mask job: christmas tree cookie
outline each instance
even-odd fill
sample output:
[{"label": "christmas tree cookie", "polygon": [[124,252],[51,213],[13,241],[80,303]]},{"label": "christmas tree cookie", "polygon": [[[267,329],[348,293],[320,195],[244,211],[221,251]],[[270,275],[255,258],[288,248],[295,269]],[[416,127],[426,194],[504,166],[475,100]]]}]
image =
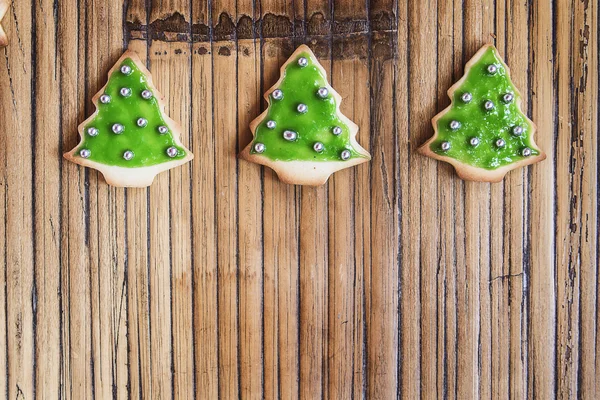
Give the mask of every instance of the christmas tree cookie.
[{"label": "christmas tree cookie", "polygon": [[109,72],[109,81],[92,99],[96,109],[95,113],[79,125],[78,129],[81,139],[79,145],[63,156],[69,160],[78,164],[96,169],[102,173],[108,184],[121,187],[148,187],[158,173],[181,165],[191,160],[194,155],[179,142],[180,129],[178,125],[165,114],[163,99],[153,84],[150,73],[144,66],[135,52],[126,51]]},{"label": "christmas tree cookie", "polygon": [[491,45],[484,45],[466,65],[464,76],[448,90],[448,94],[452,104],[432,119],[435,135],[418,150],[425,155],[452,164],[462,179],[475,181],[500,182],[510,170],[541,161],[547,156],[534,143],[535,124],[521,111],[521,95],[511,81],[509,69],[500,57],[496,48]]},{"label": "christmas tree cookie", "polygon": [[7,0],[0,0],[0,47],[3,47],[8,45],[8,39],[2,27],[1,22],[9,7],[9,1]]},{"label": "christmas tree cookie", "polygon": [[242,159],[272,168],[284,183],[315,186],[324,184],[333,172],[369,161],[371,156],[354,140],[359,127],[340,112],[341,96],[328,84],[326,72],[308,46],[302,45],[291,56],[281,68],[281,76],[277,83],[264,94],[269,107],[249,125],[255,139],[239,154]]}]

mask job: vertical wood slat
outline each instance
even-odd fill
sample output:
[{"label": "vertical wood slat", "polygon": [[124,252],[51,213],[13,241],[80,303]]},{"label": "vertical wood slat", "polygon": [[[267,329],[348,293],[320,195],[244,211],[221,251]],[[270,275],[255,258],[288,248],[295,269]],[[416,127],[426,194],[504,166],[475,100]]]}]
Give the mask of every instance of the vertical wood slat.
[{"label": "vertical wood slat", "polygon": [[[408,39],[410,47],[407,51],[409,60],[408,65],[411,81],[408,90],[408,122],[410,126],[408,134],[408,147],[411,151],[408,160],[408,210],[406,232],[403,232],[403,247],[407,255],[402,289],[403,319],[402,323],[403,351],[406,360],[403,364],[403,395],[407,398],[421,396],[429,399],[437,394],[437,355],[436,351],[437,337],[437,330],[431,328],[435,325],[438,311],[436,297],[437,284],[438,242],[437,233],[440,221],[436,218],[437,211],[427,205],[437,203],[437,165],[429,160],[420,156],[413,151],[433,134],[429,117],[436,112],[435,79],[427,79],[435,76],[436,61],[435,57],[437,44],[434,31],[437,22],[436,1],[409,4],[409,19],[423,21],[409,28]],[[429,182],[422,182],[417,178],[424,173],[429,176]],[[425,36],[431,40],[421,40]],[[422,268],[414,268],[419,264]]]},{"label": "vertical wood slat", "polygon": [[[192,392],[194,387],[194,370],[192,329],[191,246],[191,231],[190,164],[186,164],[179,168],[170,170],[168,174],[160,174],[150,189],[150,244],[151,272],[150,276],[151,320],[151,337],[153,384],[153,396],[163,398],[184,396]],[[190,132],[191,70],[191,46],[187,43],[156,41],[151,30],[149,53],[151,70],[158,89],[165,98],[167,106],[167,113],[180,125],[182,143],[187,146],[189,142]],[[165,24],[165,38],[172,41],[173,31],[183,34],[190,31],[191,12],[189,2],[183,1],[152,2],[150,9],[150,25]],[[177,15],[183,16],[183,21],[176,19]],[[152,217],[156,209],[156,218]]]},{"label": "vertical wood slat", "polygon": [[215,190],[215,130],[213,118],[213,65],[211,44],[207,41],[212,33],[210,15],[211,17],[210,1],[193,2],[192,15],[192,28],[193,40],[197,42],[192,44],[192,94],[193,114],[191,129],[194,134],[191,141],[195,159],[192,163],[192,211],[194,268],[193,273],[194,279],[193,286],[194,298],[193,302],[194,348],[196,397],[217,398],[219,391],[218,319],[217,264],[217,247]]},{"label": "vertical wood slat", "polygon": [[556,332],[555,328],[556,308],[556,289],[555,280],[556,274],[555,251],[548,251],[555,248],[555,219],[549,217],[554,215],[556,206],[554,193],[555,181],[555,137],[556,128],[555,103],[556,93],[554,85],[555,78],[553,64],[556,60],[553,47],[554,23],[554,11],[543,2],[534,1],[532,19],[535,23],[531,38],[531,44],[533,49],[532,98],[532,120],[536,121],[537,129],[536,141],[546,152],[548,158],[542,165],[532,167],[531,187],[532,193],[530,206],[531,212],[531,226],[536,228],[531,230],[529,239],[531,250],[529,313],[528,352],[529,360],[526,381],[528,385],[528,394],[530,398],[552,398],[555,393],[555,380]]},{"label": "vertical wood slat", "polygon": [[370,212],[371,248],[370,270],[365,274],[367,330],[367,348],[368,360],[367,397],[378,398],[386,398],[392,393],[397,393],[399,388],[399,314],[406,315],[398,311],[399,303],[399,219],[399,200],[397,195],[399,188],[399,173],[396,143],[401,140],[397,135],[394,115],[391,111],[396,109],[397,104],[394,60],[395,54],[394,50],[395,40],[391,32],[396,20],[394,9],[395,1],[370,1],[368,18],[371,27],[389,31],[373,35],[368,49],[370,74],[369,78],[370,94],[370,151],[373,157],[369,164],[370,172],[369,190],[371,194]]},{"label": "vertical wood slat", "polygon": [[215,28],[213,39],[211,43],[213,68],[213,115],[218,116],[214,119],[215,139],[215,189],[218,278],[217,286],[218,302],[219,395],[224,398],[235,398],[239,396],[239,348],[238,285],[237,200],[237,120],[237,88],[229,82],[236,82],[237,52],[236,33],[224,22],[236,17],[236,2],[231,0],[214,0],[212,4],[212,23]]},{"label": "vertical wood slat", "polygon": [[558,106],[558,140],[556,144],[556,185],[557,189],[556,242],[562,244],[556,248],[557,305],[556,392],[560,397],[595,396],[595,362],[591,360],[596,356],[595,345],[597,271],[597,164],[597,123],[598,91],[598,76],[591,71],[598,71],[597,46],[590,46],[597,38],[597,3],[560,1],[556,5],[557,34],[556,41],[557,62],[562,68],[556,70]]},{"label": "vertical wood slat", "polygon": [[[263,219],[262,200],[262,168],[258,165],[242,163],[238,167],[238,209],[239,217],[238,232],[239,254],[239,296],[240,394],[242,398],[255,399],[264,398],[264,334],[262,321],[263,309],[264,265],[263,260],[263,232],[262,223]],[[238,5],[237,24],[242,23],[242,19],[252,18],[252,38],[246,37],[238,38],[237,59],[237,68],[238,136],[237,149],[242,149],[253,139],[248,125],[259,114],[262,96],[261,89],[261,70],[260,43],[256,38],[254,21],[257,17],[257,10],[246,3]],[[249,32],[238,30],[238,37]]]},{"label": "vertical wood slat", "polygon": [[49,135],[47,128],[59,126],[59,103],[56,96],[59,92],[59,84],[57,71],[56,48],[57,44],[56,25],[51,1],[35,2],[33,21],[35,32],[32,48],[35,54],[31,70],[34,75],[35,95],[32,106],[33,166],[33,181],[34,245],[34,278],[31,296],[33,302],[35,345],[35,371],[34,379],[36,392],[42,390],[52,397],[59,397],[60,368],[48,368],[52,365],[59,365],[60,334],[58,312],[60,308],[59,302],[60,274],[60,198],[59,141],[57,129]]},{"label": "vertical wood slat", "polygon": [[[0,119],[1,134],[4,144],[1,159],[3,194],[3,223],[7,234],[4,238],[2,273],[6,294],[1,312],[4,317],[6,337],[2,372],[6,377],[5,392],[9,398],[15,398],[19,395],[32,398],[34,390],[34,366],[31,362],[34,358],[35,334],[33,329],[34,315],[32,294],[34,269],[32,195],[32,152],[20,152],[24,143],[31,143],[32,131],[32,78],[33,74],[32,55],[30,51],[21,51],[16,45],[3,50],[4,59],[0,68],[3,94],[0,98],[0,107],[4,118]],[[32,46],[32,2],[23,1],[14,4],[2,21],[4,28],[13,40],[21,41],[25,46]],[[7,79],[11,86],[6,88]]]},{"label": "vertical wood slat", "polygon": [[[358,181],[356,177],[357,171],[353,169],[346,169],[338,172],[330,178],[328,186],[328,232],[328,260],[328,316],[326,397],[333,399],[340,398],[363,397],[364,379],[364,321],[363,316],[364,304],[363,291],[364,257],[357,257],[356,252],[367,250],[360,246],[360,239],[355,237],[355,229],[360,230],[362,220],[368,212],[368,208],[359,208],[355,193]],[[333,38],[331,83],[342,96],[341,111],[359,126],[358,141],[368,152],[369,108],[360,106],[369,103],[368,72],[367,60],[364,55],[367,45],[367,35]],[[345,26],[348,20],[368,20],[364,1],[333,1],[333,26]],[[369,170],[368,165],[361,165],[359,169],[363,175]]]}]

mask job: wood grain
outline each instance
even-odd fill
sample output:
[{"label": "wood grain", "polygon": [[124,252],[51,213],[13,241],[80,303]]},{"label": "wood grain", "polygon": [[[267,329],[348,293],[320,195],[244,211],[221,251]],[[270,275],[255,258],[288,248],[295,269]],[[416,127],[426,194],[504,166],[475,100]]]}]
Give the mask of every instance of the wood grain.
[{"label": "wood grain", "polygon": [[[0,391],[6,398],[344,398],[450,398],[597,398],[599,385],[598,204],[599,58],[598,1],[435,0],[226,0],[38,1],[15,1],[2,22],[11,42],[0,54],[0,257]],[[372,162],[338,172],[321,188],[283,185],[271,170],[235,158],[251,139],[248,123],[266,107],[262,94],[279,78],[279,67],[301,42],[310,45],[327,70],[331,83],[342,96],[341,110],[361,127],[357,139],[373,156]],[[510,173],[501,184],[461,182],[449,166],[420,156],[414,150],[432,134],[430,118],[450,103],[445,91],[463,75],[464,63],[485,43],[494,43],[512,70],[512,78],[523,94],[525,110],[538,126],[536,140],[548,155],[547,161]],[[193,162],[160,175],[149,189],[109,188],[100,174],[65,161],[60,155],[77,143],[77,124],[94,111],[90,99],[105,82],[107,71],[126,48],[136,51],[152,71],[157,88],[166,96],[168,114],[182,125],[182,141],[195,155]]]}]

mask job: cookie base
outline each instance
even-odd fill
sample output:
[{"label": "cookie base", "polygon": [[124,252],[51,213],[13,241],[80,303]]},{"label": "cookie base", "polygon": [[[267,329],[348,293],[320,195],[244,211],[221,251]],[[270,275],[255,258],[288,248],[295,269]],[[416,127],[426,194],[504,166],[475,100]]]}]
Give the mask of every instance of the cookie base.
[{"label": "cookie base", "polygon": [[275,161],[261,155],[250,153],[250,146],[247,146],[238,156],[247,161],[267,166],[275,171],[282,182],[289,184],[313,186],[320,186],[324,184],[332,174],[340,170],[364,163],[369,161],[371,158],[356,158],[345,161],[325,161],[321,162],[305,161]]},{"label": "cookie base", "polygon": [[190,153],[183,159],[171,161],[147,167],[127,168],[102,164],[88,159],[84,159],[74,154],[76,149],[74,149],[68,153],[64,153],[64,157],[71,162],[98,170],[102,174],[109,185],[117,187],[144,188],[151,185],[156,175],[162,172],[186,163],[193,159],[193,155]]}]

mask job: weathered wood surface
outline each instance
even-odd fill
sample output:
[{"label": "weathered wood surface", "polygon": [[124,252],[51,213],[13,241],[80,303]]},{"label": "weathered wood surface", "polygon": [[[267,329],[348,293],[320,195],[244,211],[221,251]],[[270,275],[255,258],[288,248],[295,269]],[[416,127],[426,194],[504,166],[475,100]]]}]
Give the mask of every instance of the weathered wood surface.
[{"label": "weathered wood surface", "polygon": [[[533,1],[465,0],[336,0],[90,1],[16,0],[2,22],[11,40],[0,60],[0,232],[0,394],[10,399],[53,398],[304,398],[586,398],[600,398],[598,287],[598,108],[598,2],[578,0]],[[235,154],[250,141],[249,122],[266,106],[261,95],[277,79],[279,66],[300,42],[312,45],[344,100],[341,110],[360,125],[358,141],[374,155],[371,163],[337,173],[323,188],[302,188],[281,184],[270,170],[236,160]],[[512,173],[500,184],[466,183],[458,180],[449,166],[417,155],[414,150],[432,134],[429,119],[449,103],[445,90],[462,75],[464,62],[485,42],[494,42],[512,69],[514,81],[525,95],[526,111],[538,125],[537,141],[549,156],[543,163]],[[168,98],[168,112],[186,131],[182,140],[197,156],[192,163],[160,175],[148,190],[108,188],[98,173],[64,161],[60,155],[78,142],[76,125],[94,110],[90,98],[105,83],[107,71],[125,48],[135,49],[150,67],[159,90]]]}]

